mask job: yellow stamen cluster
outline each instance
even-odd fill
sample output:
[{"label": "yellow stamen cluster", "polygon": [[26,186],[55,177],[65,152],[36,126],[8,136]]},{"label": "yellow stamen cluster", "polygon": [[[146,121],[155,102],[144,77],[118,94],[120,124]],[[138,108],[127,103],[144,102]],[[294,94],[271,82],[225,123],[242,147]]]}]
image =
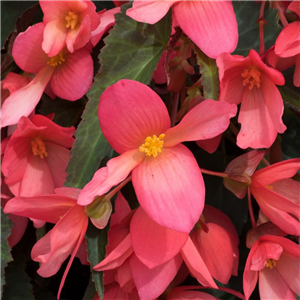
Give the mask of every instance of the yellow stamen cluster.
[{"label": "yellow stamen cluster", "polygon": [[55,56],[50,58],[50,60],[46,63],[49,64],[51,66],[55,67],[63,63],[64,61],[65,63],[65,60],[63,56],[62,52],[59,53]]},{"label": "yellow stamen cluster", "polygon": [[69,11],[67,16],[65,17],[66,23],[66,28],[69,28],[74,29],[76,26],[78,22],[79,18],[77,14],[73,12]]},{"label": "yellow stamen cluster", "polygon": [[145,139],[145,143],[140,146],[139,149],[141,152],[145,152],[146,156],[151,156],[155,157],[160,153],[164,143],[163,139],[165,136],[165,134],[161,134],[157,137],[156,135],[150,136],[149,136]]},{"label": "yellow stamen cluster", "polygon": [[272,259],[267,259],[265,266],[271,269],[273,269],[274,266],[275,268],[277,264],[276,260]]},{"label": "yellow stamen cluster", "polygon": [[261,81],[260,77],[261,73],[257,70],[255,69],[251,69],[250,71],[247,69],[245,69],[243,73],[242,72],[241,76],[246,79],[243,80],[243,86],[245,86],[249,85],[249,90],[252,90],[254,87],[255,85],[258,89],[260,86]]},{"label": "yellow stamen cluster", "polygon": [[42,139],[38,137],[31,141],[31,143],[32,151],[35,156],[39,155],[41,157],[39,158],[44,158],[48,156],[48,154],[46,150],[46,146],[44,142],[41,140]]}]

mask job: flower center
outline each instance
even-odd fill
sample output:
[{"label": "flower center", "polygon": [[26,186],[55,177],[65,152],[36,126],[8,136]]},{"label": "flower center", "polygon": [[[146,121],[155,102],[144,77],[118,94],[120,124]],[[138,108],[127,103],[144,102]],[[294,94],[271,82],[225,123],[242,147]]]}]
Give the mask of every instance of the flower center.
[{"label": "flower center", "polygon": [[161,148],[163,148],[163,144],[164,144],[163,138],[165,137],[165,134],[160,134],[158,138],[156,135],[150,136],[149,136],[145,139],[145,143],[140,146],[139,149],[141,152],[145,152],[146,156],[151,156],[155,157],[161,152]]},{"label": "flower center", "polygon": [[257,70],[255,69],[251,69],[250,71],[247,69],[245,69],[241,75],[244,79],[245,78],[243,81],[243,86],[247,86],[248,84],[249,90],[252,90],[256,84],[257,89],[258,87],[259,89],[261,80],[260,77],[261,73]]},{"label": "flower center", "polygon": [[76,13],[69,11],[67,16],[65,17],[66,23],[66,28],[69,28],[74,29],[76,26],[78,22],[79,17],[78,16]]},{"label": "flower center", "polygon": [[47,157],[48,155],[45,144],[39,137],[38,137],[31,141],[31,143],[32,151],[35,156],[39,155],[41,159],[42,158]]},{"label": "flower center", "polygon": [[272,259],[267,259],[265,266],[271,269],[273,269],[274,266],[275,268],[277,264],[276,260]]},{"label": "flower center", "polygon": [[49,58],[51,59],[47,61],[47,65],[48,64],[51,66],[55,67],[63,63],[64,61],[65,63],[65,60],[63,56],[62,52],[58,53],[56,56]]}]

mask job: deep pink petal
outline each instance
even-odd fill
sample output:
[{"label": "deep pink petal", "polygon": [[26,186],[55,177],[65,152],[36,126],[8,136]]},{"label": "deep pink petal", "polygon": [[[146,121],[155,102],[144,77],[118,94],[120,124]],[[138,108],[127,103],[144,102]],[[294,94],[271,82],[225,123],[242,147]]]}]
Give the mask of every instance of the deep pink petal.
[{"label": "deep pink petal", "polygon": [[269,268],[265,268],[260,272],[259,277],[259,291],[261,299],[272,299],[276,300],[287,299],[291,300],[295,299],[296,300],[296,296],[295,295],[289,287],[288,285],[282,278],[276,269],[276,268],[271,269]]},{"label": "deep pink petal", "polygon": [[204,150],[211,154],[215,152],[219,146],[221,141],[222,135],[222,134],[219,135],[213,138],[205,140],[200,140],[196,141],[197,145]]},{"label": "deep pink petal", "polygon": [[202,285],[217,288],[217,286],[214,281],[208,269],[199,253],[196,248],[194,244],[190,238],[188,238],[188,239],[184,247],[183,247],[181,252],[184,260],[190,271],[190,272]]},{"label": "deep pink petal", "polygon": [[300,38],[299,34],[300,30],[300,23],[299,21],[295,21],[286,26],[280,33],[275,43],[275,49],[274,47],[275,54],[281,57],[289,57],[297,55],[300,53]]},{"label": "deep pink petal", "polygon": [[1,109],[1,127],[16,124],[22,116],[29,116],[32,111],[34,110],[40,99],[43,93],[46,86],[50,80],[53,74],[54,69],[47,65],[42,68],[31,82],[23,88],[19,89],[10,95],[5,101]]},{"label": "deep pink petal", "polygon": [[238,39],[238,31],[236,18],[231,1],[181,1],[174,5],[174,11],[175,17],[179,25],[187,35],[204,53],[210,57],[215,58],[220,54],[224,52],[228,52],[230,53],[234,51],[237,45]]},{"label": "deep pink petal", "polygon": [[298,171],[300,168],[300,158],[295,158],[297,159],[292,159],[280,162],[261,169],[254,173],[253,177],[253,180],[257,181],[263,186],[271,184],[282,179],[289,178],[293,177]]},{"label": "deep pink petal", "polygon": [[229,125],[231,117],[235,116],[237,109],[236,105],[230,104],[226,102],[221,102],[208,99],[202,102],[195,107],[186,114],[178,125],[167,130],[164,142],[164,147],[171,147],[175,145],[184,141],[188,141],[201,140],[209,139],[215,137],[225,131]]},{"label": "deep pink petal", "polygon": [[93,77],[93,61],[90,54],[85,48],[78,50],[73,53],[69,53],[64,56],[65,60],[62,64],[56,67],[50,82],[51,87],[55,95],[59,96],[61,98],[72,101],[76,100],[80,98],[87,92],[91,85]]},{"label": "deep pink petal", "polygon": [[219,299],[207,293],[198,291],[187,291],[172,289],[172,290],[168,296],[167,300],[217,300]]},{"label": "deep pink petal", "polygon": [[179,253],[186,242],[188,237],[188,233],[181,233],[159,225],[149,218],[142,208],[139,207],[132,217],[130,225],[130,231],[133,249],[136,255],[142,263],[151,269],[168,261]]},{"label": "deep pink petal", "polygon": [[116,268],[123,264],[126,259],[133,253],[133,250],[131,244],[131,239],[129,233],[118,245],[115,249],[106,256],[105,259],[100,262],[100,263],[93,267],[94,270],[99,271],[115,269]]},{"label": "deep pink petal", "polygon": [[300,54],[296,56],[295,63],[295,69],[293,78],[293,82],[296,87],[300,87]]},{"label": "deep pink petal", "polygon": [[[8,89],[10,94],[21,88],[25,86],[30,82],[30,78],[28,77],[22,76],[22,75],[11,72],[9,72],[5,78],[1,81],[1,89]],[[1,93],[2,102],[4,100]]]},{"label": "deep pink petal", "polygon": [[40,267],[37,272],[43,277],[48,277],[54,275],[59,269],[64,260],[71,254],[80,237],[86,230],[88,222],[88,219],[84,212],[84,207],[75,204],[63,217],[55,226],[55,227],[36,243],[32,249],[31,256],[33,260],[41,263]]},{"label": "deep pink petal", "polygon": [[112,214],[110,222],[110,226],[112,229],[112,226],[119,224],[131,211],[130,207],[128,203],[124,197],[121,192],[119,192],[115,201],[114,213]]},{"label": "deep pink petal", "polygon": [[4,209],[4,213],[11,213],[15,215],[42,220],[51,223],[57,223],[64,214],[72,207],[77,204],[75,200],[64,196],[58,195],[48,195],[28,197],[16,197],[9,200]]},{"label": "deep pink petal", "polygon": [[220,226],[216,224],[212,223],[206,223],[208,230],[207,234],[204,230],[194,230],[191,236],[195,246],[200,254],[207,267],[212,277],[226,285],[231,276],[233,264],[233,252],[230,234],[224,229]]},{"label": "deep pink petal", "polygon": [[49,57],[52,57],[56,55],[64,48],[65,44],[66,37],[67,31],[66,24],[64,19],[57,19],[49,22],[45,25],[45,28],[43,33],[43,37],[42,48],[44,52],[48,54]]},{"label": "deep pink petal", "polygon": [[276,182],[272,183],[272,191],[277,194],[293,202],[297,205],[299,206],[300,204],[300,196],[299,198],[300,192],[300,182],[292,179],[283,179]]},{"label": "deep pink petal", "polygon": [[139,295],[141,299],[147,300],[154,299],[163,293],[167,287],[176,275],[182,263],[182,258],[180,254],[176,256],[172,259],[167,262],[152,269],[147,268],[144,264],[142,264],[136,256],[132,255],[130,259],[130,265],[133,278]]},{"label": "deep pink petal", "polygon": [[119,153],[137,148],[143,144],[148,136],[159,135],[164,133],[170,126],[170,121],[167,109],[163,102],[155,92],[145,85],[136,81],[128,80],[124,79],[109,87],[104,91],[101,97],[99,107],[98,114],[102,131],[112,147]]},{"label": "deep pink petal", "polygon": [[161,153],[156,157],[146,157],[142,163],[133,170],[132,175],[132,182],[136,192],[137,197],[141,205],[149,217],[162,226],[182,232],[189,232],[198,220],[203,209],[205,189],[202,176],[196,160],[190,151],[181,144],[171,148],[163,148]]},{"label": "deep pink petal", "polygon": [[13,225],[11,229],[11,233],[9,237],[7,239],[8,242],[10,247],[12,248],[20,241],[24,234],[26,230],[28,222],[28,218],[14,215],[15,214],[9,214],[9,217],[12,222],[13,222]]},{"label": "deep pink petal", "polygon": [[[275,140],[278,131],[275,125],[271,116],[262,89],[254,87],[251,91],[246,87],[243,97],[238,120],[241,125],[241,129],[237,137],[237,144],[240,148],[244,149],[249,147],[254,148],[268,148],[272,145]],[[276,97],[278,93],[270,93],[270,96],[274,95]],[[272,87],[278,91],[274,84]]]},{"label": "deep pink petal", "polygon": [[172,0],[170,1],[134,1],[132,7],[126,11],[127,16],[128,16],[135,20],[139,22],[142,22],[150,24],[154,24],[156,23],[166,15],[172,5],[181,0]]},{"label": "deep pink petal", "polygon": [[95,173],[93,178],[83,189],[78,199],[78,204],[83,205],[89,204],[93,201],[95,196],[100,196],[104,194],[110,190],[114,186],[126,179],[129,174],[137,165],[141,163],[144,158],[145,154],[136,149],[128,151],[108,161],[107,166],[108,167],[102,168]]},{"label": "deep pink petal", "polygon": [[38,23],[29,27],[26,31],[19,34],[14,42],[12,53],[14,59],[16,63],[20,68],[26,72],[31,73],[37,73],[46,65],[49,58],[46,54],[42,49],[41,44],[42,46],[42,36],[44,28],[44,23]]},{"label": "deep pink petal", "polygon": [[117,273],[115,277],[115,281],[117,281],[122,289],[122,290],[128,292],[126,293],[131,293],[132,291],[135,287],[135,285],[133,281],[130,265],[130,259],[127,259],[122,265],[117,268]]}]

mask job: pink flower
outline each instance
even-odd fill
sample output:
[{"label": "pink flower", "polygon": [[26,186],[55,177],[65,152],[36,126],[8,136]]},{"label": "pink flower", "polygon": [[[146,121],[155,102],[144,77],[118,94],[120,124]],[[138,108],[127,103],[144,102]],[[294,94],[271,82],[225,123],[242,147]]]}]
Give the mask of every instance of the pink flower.
[{"label": "pink flower", "polygon": [[[294,80],[294,85],[300,88],[300,34],[299,36],[300,28],[300,21],[295,21],[286,26],[281,32],[278,37],[276,41],[274,50],[275,54],[282,58],[288,58],[293,59],[295,65]],[[287,7],[296,13],[300,18],[300,6],[299,1],[294,1]]]},{"label": "pink flower", "polygon": [[291,179],[297,172],[300,168],[300,159],[291,159],[274,164],[263,168],[255,172],[255,170],[265,153],[264,151],[255,151],[257,150],[243,154],[229,163],[225,171],[230,176],[224,180],[224,185],[240,199],[244,198],[248,188],[260,207],[265,216],[282,230],[289,234],[296,235],[300,235],[300,208],[299,198],[300,190],[300,183]]},{"label": "pink flower", "polygon": [[76,1],[40,1],[40,5],[44,15],[43,22],[45,25],[43,32],[43,40],[42,47],[49,57],[53,57],[59,54],[63,49],[66,46],[69,52],[73,53],[74,51],[83,47],[87,44],[91,36],[91,32],[96,29],[100,22],[100,19],[98,15],[95,11],[96,7],[92,1],[84,1],[78,0]]},{"label": "pink flower", "polygon": [[75,129],[72,127],[68,128],[64,128],[54,123],[47,118],[41,115],[34,115],[31,121],[26,117],[22,117],[18,123],[18,128],[12,135],[7,145],[2,164],[2,171],[5,177],[5,182],[15,196],[31,196],[39,194],[49,194],[53,193],[54,189],[63,185],[66,175],[65,171],[70,157],[70,149],[74,140],[73,136]]},{"label": "pink flower", "polygon": [[42,44],[44,25],[43,23],[39,23],[29,28],[24,32],[19,34],[15,40],[12,52],[16,64],[24,71],[30,73],[37,73],[33,80],[27,85],[11,94],[6,100],[1,110],[2,118],[1,127],[3,127],[17,123],[21,116],[27,116],[33,111],[40,99],[48,83],[49,83],[54,94],[64,99],[72,101],[81,98],[88,90],[92,82],[93,76],[93,62],[89,52],[84,48],[71,53],[64,49],[53,57],[49,57],[42,49]]},{"label": "pink flower", "polygon": [[163,226],[183,232],[189,232],[199,218],[203,208],[205,190],[201,173],[193,154],[180,142],[211,138],[223,132],[228,126],[229,120],[236,112],[236,106],[211,100],[206,100],[188,113],[177,126],[170,128],[170,119],[166,107],[157,94],[148,87],[138,82],[127,80],[121,80],[106,89],[101,97],[98,114],[103,134],[115,150],[122,155],[110,160],[107,164],[107,179],[103,184],[99,185],[97,177],[101,169],[96,172],[91,182],[86,185],[79,197],[79,204],[85,205],[91,203],[95,196],[104,194],[113,186],[124,180],[132,170],[132,182],[139,202],[149,216],[156,222]]},{"label": "pink flower", "polygon": [[299,258],[300,254],[300,246],[291,241],[282,237],[266,235],[260,238],[251,248],[246,264],[243,277],[243,283],[245,298],[248,300],[256,285],[258,279],[259,281],[259,287],[260,299],[265,300],[274,299],[296,299],[295,294],[300,295],[300,287],[299,276],[300,262]]},{"label": "pink flower", "polygon": [[31,254],[32,259],[40,263],[40,267],[37,272],[41,277],[49,277],[57,273],[63,263],[70,254],[71,257],[65,270],[60,285],[57,298],[58,300],[65,280],[74,258],[80,247],[84,239],[88,224],[88,217],[83,206],[77,205],[77,198],[80,190],[73,188],[59,188],[55,190],[56,194],[28,197],[16,197],[10,200],[6,205],[4,209],[4,213],[11,213],[22,216],[33,218],[47,222],[57,224],[49,232],[36,243],[32,249]]},{"label": "pink flower", "polygon": [[237,45],[238,37],[237,23],[231,1],[185,1],[173,0],[171,1],[133,1],[133,7],[127,10],[126,14],[137,21],[152,24],[157,22],[166,15],[171,6],[172,7],[174,16],[179,25],[186,34],[204,53],[210,57],[215,58],[220,54],[224,52],[233,52]]},{"label": "pink flower", "polygon": [[224,53],[217,58],[217,64],[219,68],[220,88],[220,95],[219,100],[237,104],[241,103],[241,106],[238,120],[241,125],[241,129],[237,137],[237,145],[243,149],[248,147],[257,148],[269,148],[274,141],[278,133],[282,133],[287,129],[283,123],[281,118],[284,110],[283,101],[280,93],[275,84],[280,85],[284,85],[284,76],[278,71],[266,66],[260,58],[257,52],[250,50],[249,55],[245,58],[241,56]]}]

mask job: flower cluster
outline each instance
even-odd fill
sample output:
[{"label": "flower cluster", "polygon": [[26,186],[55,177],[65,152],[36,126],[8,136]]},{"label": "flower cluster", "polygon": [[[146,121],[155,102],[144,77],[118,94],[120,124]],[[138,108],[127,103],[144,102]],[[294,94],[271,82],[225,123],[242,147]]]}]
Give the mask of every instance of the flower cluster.
[{"label": "flower cluster", "polygon": [[[79,0],[75,1],[52,1],[40,0],[38,5],[44,17],[10,39],[11,49],[4,48],[11,65],[5,59],[1,84],[1,176],[3,219],[13,221],[6,236],[8,252],[22,244],[30,248],[32,261],[40,263],[34,270],[40,277],[58,277],[61,283],[55,290],[58,299],[82,299],[83,295],[70,295],[66,292],[69,272],[79,276],[71,267],[77,257],[91,278],[89,286],[82,285],[84,299],[134,300],[215,299],[221,293],[229,293],[240,299],[248,300],[258,292],[261,299],[296,299],[300,294],[300,247],[296,242],[300,235],[300,158],[290,155],[286,146],[291,140],[289,115],[299,120],[300,103],[290,99],[299,85],[300,55],[299,32],[300,4],[295,0],[285,6],[283,1],[251,3],[224,1],[132,1],[114,1],[115,9],[105,3]],[[240,21],[249,5],[258,11],[256,28],[259,39],[252,48],[239,35],[240,29],[249,30]],[[264,10],[276,21],[276,33],[264,32]],[[7,276],[8,281],[3,288],[3,300],[10,299],[9,281],[13,276]],[[25,237],[33,231],[39,236],[30,246]],[[232,276],[241,276],[240,287],[232,283]],[[249,254],[246,263],[240,260],[240,251]],[[10,271],[9,257],[3,266],[5,273]],[[70,255],[61,277],[59,270]],[[293,72],[293,81],[286,73]]]}]

